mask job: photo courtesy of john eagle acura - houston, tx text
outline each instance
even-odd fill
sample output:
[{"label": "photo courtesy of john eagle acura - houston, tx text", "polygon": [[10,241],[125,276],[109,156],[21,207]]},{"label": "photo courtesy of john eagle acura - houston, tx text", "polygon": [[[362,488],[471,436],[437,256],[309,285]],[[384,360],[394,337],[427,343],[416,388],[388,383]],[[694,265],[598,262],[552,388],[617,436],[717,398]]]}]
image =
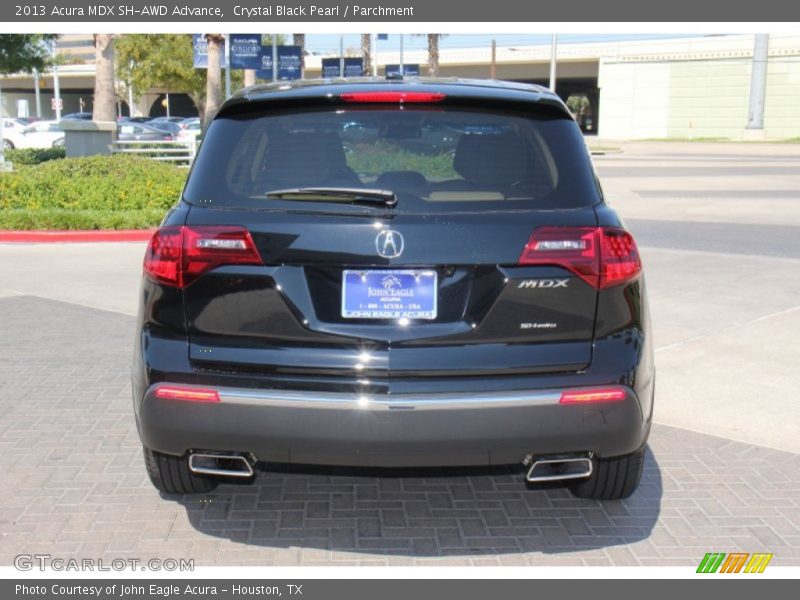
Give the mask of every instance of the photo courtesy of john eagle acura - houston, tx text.
[{"label": "photo courtesy of john eagle acura - houston, tx text", "polygon": [[562,480],[577,497],[606,500],[628,497],[639,484],[652,415],[655,380],[652,338],[641,260],[634,239],[605,200],[578,125],[559,96],[542,87],[518,83],[397,77],[267,84],[244,89],[225,102],[210,124],[179,202],[167,215],[146,248],[133,367],[134,411],[149,476],[159,490],[172,493],[210,492],[220,480],[253,480],[259,463],[383,467],[392,468],[524,464],[529,488]]}]

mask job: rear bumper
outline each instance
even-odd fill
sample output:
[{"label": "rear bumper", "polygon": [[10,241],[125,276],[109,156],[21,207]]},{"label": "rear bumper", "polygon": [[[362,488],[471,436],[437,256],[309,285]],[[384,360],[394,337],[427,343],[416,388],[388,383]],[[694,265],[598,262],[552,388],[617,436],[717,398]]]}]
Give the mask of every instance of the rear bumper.
[{"label": "rear bumper", "polygon": [[614,456],[634,452],[646,442],[650,419],[644,419],[638,396],[627,386],[625,400],[587,405],[560,405],[561,389],[502,392],[377,395],[369,396],[340,392],[306,392],[242,388],[217,388],[221,401],[201,403],[155,397],[155,384],[146,390],[137,415],[143,445],[166,454],[182,455],[190,450],[248,451],[261,461],[335,465],[400,467],[505,464],[520,462],[524,456],[589,451],[601,456]]}]

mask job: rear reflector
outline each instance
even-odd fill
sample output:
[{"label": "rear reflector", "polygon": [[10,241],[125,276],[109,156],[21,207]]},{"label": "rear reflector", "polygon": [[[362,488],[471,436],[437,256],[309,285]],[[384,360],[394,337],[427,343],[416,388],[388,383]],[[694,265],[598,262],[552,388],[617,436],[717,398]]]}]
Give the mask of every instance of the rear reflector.
[{"label": "rear reflector", "polygon": [[519,265],[553,265],[568,269],[597,289],[603,289],[622,284],[634,279],[641,271],[641,263],[635,242],[631,234],[621,228],[607,227],[540,227],[534,230],[519,259]]},{"label": "rear reflector", "polygon": [[178,227],[165,227],[156,231],[150,241],[144,260],[144,272],[161,283],[181,288],[188,285],[203,273],[222,265],[260,265],[262,261],[250,234],[245,228],[236,226],[182,226]]},{"label": "rear reflector", "polygon": [[626,398],[626,393],[624,389],[620,387],[613,387],[609,388],[603,388],[576,390],[568,390],[561,393],[560,404],[581,404],[607,402],[621,401]]},{"label": "rear reflector", "polygon": [[433,103],[440,102],[446,98],[446,95],[442,93],[424,92],[355,92],[339,94],[340,99],[346,102],[357,103]]},{"label": "rear reflector", "polygon": [[219,402],[220,398],[217,390],[202,388],[166,385],[159,385],[155,391],[156,398],[200,402]]}]

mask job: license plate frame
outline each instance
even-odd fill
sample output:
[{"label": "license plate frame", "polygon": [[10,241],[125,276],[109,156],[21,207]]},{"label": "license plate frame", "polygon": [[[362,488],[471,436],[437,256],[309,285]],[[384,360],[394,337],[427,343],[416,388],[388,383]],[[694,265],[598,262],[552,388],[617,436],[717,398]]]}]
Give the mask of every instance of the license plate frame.
[{"label": "license plate frame", "polygon": [[342,274],[341,299],[341,316],[345,319],[390,320],[420,320],[431,321],[436,319],[438,314],[438,273],[432,269],[345,269]]}]

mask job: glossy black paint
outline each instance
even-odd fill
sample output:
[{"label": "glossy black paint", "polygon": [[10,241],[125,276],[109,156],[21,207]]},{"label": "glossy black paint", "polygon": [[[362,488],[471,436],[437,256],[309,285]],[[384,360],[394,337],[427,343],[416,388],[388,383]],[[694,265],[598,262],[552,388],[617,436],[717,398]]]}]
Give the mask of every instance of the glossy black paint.
[{"label": "glossy black paint", "polygon": [[[265,460],[396,466],[497,463],[520,460],[525,453],[582,452],[611,456],[633,451],[645,444],[651,419],[655,368],[644,278],[599,292],[565,269],[549,266],[519,267],[516,261],[536,226],[623,226],[617,214],[603,201],[580,209],[483,213],[399,214],[377,209],[344,214],[304,210],[228,210],[180,203],[166,218],[163,225],[241,225],[249,228],[265,266],[224,266],[207,273],[182,291],[143,278],[133,372],[134,406],[142,442],[156,450],[179,455],[192,448],[253,452]],[[625,403],[582,407],[559,406],[461,412],[456,423],[446,415],[388,413],[381,415],[325,414],[309,409],[289,411],[155,401],[147,391],[160,382],[241,388],[324,391],[359,394],[464,393],[553,389],[622,384],[632,392]],[[439,279],[439,315],[435,321],[403,327],[396,323],[345,320],[340,317],[341,271],[349,267],[436,268]],[[462,103],[541,106],[554,111],[567,110],[553,94],[510,87],[427,83],[412,84],[425,91],[442,89]],[[386,85],[413,87],[405,82],[369,83],[355,85],[300,86],[278,94],[273,87],[255,88],[227,102],[221,112],[240,110],[251,103],[297,105],[354,89],[385,89]],[[401,258],[384,260],[375,253],[375,233],[387,227],[404,234],[407,245]],[[522,280],[565,279],[568,286],[555,289],[519,288]],[[523,328],[523,323],[555,323],[557,327]]]}]

